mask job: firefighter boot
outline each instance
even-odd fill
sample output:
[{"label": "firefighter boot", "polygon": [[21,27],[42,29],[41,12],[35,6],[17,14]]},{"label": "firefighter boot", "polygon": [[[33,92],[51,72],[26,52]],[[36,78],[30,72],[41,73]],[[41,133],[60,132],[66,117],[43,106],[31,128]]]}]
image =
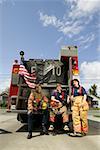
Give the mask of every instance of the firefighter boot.
[{"label": "firefighter boot", "polygon": [[40,135],[49,135],[48,131],[44,123],[42,123],[42,132],[41,130]]},{"label": "firefighter boot", "polygon": [[29,132],[27,138],[27,139],[31,139],[32,137],[32,132]]},{"label": "firefighter boot", "polygon": [[64,131],[69,131],[68,123],[66,121],[64,124],[63,130],[64,128]]},{"label": "firefighter boot", "polygon": [[48,130],[51,131],[55,130],[54,129],[54,124],[55,123],[51,122]]}]

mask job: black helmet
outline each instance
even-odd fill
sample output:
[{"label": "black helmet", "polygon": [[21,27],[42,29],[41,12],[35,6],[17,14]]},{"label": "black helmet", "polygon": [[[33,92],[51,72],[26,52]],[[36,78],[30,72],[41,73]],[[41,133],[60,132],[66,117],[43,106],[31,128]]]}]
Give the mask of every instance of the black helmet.
[{"label": "black helmet", "polygon": [[78,86],[79,84],[79,80],[77,79],[73,79],[71,82],[71,86],[73,86],[73,82],[75,81],[78,82]]}]

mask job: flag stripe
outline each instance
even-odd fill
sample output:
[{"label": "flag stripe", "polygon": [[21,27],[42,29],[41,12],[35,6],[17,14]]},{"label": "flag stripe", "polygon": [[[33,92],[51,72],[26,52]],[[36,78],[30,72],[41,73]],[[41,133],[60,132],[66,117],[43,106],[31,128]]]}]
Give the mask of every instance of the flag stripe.
[{"label": "flag stripe", "polygon": [[21,64],[19,70],[19,74],[24,77],[24,79],[27,85],[31,88],[35,88],[35,84],[36,80],[35,69],[34,72],[32,74],[28,72],[28,71],[25,67],[25,66]]}]

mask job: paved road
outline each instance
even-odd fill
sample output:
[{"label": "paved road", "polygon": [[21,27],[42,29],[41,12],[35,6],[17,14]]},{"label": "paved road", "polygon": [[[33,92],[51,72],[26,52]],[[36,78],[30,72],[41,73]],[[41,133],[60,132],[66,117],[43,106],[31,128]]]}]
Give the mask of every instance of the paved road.
[{"label": "paved road", "polygon": [[87,150],[91,149],[92,150],[99,150],[100,148],[100,128],[94,128],[91,126],[90,126],[88,135],[84,137],[80,138],[75,138],[67,136],[69,135],[64,134],[60,134],[55,136],[49,135],[39,136],[39,132],[33,132],[33,138],[29,140],[27,138],[26,140],[27,132],[27,125],[24,125],[17,121],[16,118],[16,114],[1,112],[0,110],[0,146],[0,150]]},{"label": "paved road", "polygon": [[91,115],[95,115],[100,116],[100,110],[89,110],[88,114]]}]

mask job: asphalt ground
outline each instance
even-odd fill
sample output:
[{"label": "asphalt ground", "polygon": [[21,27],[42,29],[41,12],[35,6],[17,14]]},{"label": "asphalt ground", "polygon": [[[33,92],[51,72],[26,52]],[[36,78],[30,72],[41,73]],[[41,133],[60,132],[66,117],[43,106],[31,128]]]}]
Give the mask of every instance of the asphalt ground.
[{"label": "asphalt ground", "polygon": [[33,135],[32,139],[28,139],[26,138],[28,133],[27,132],[27,124],[23,124],[17,121],[16,116],[16,114],[12,113],[7,113],[4,111],[0,111],[0,150],[87,150],[91,149],[92,150],[99,150],[100,148],[100,127],[98,123],[94,127],[94,122],[90,120],[89,121],[89,131],[87,135],[88,136],[80,137],[71,137],[69,136],[65,133],[59,130],[56,135],[52,135],[52,134],[49,135],[45,135],[41,136],[40,133],[41,128],[37,127],[39,126],[34,126],[33,131]]}]

